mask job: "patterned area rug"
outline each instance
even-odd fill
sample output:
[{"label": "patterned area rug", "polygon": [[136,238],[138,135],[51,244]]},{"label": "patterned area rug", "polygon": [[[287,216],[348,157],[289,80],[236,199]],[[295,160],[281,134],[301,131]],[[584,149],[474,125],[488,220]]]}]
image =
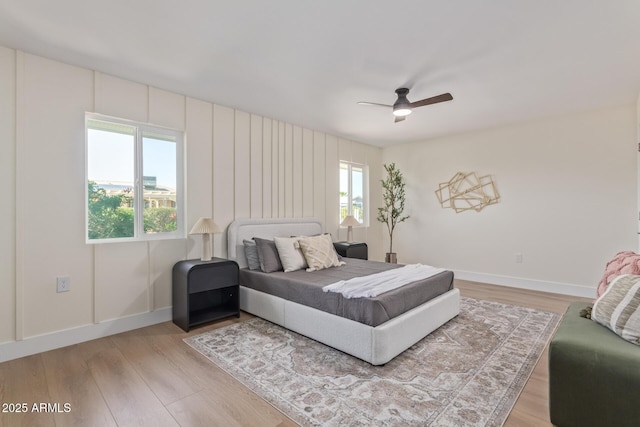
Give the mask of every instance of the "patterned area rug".
[{"label": "patterned area rug", "polygon": [[261,319],[256,318],[185,339],[187,343],[299,424],[330,426],[411,426],[498,426],[504,423],[558,322],[561,315],[520,307],[462,297],[459,315],[384,366],[375,366]]}]

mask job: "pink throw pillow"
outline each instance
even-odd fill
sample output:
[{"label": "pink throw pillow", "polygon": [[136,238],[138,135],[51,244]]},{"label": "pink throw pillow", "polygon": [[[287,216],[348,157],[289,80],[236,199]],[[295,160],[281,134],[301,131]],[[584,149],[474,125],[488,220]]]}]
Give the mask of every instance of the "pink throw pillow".
[{"label": "pink throw pillow", "polygon": [[597,290],[597,297],[599,297],[606,291],[607,287],[615,277],[626,274],[640,275],[640,255],[632,251],[624,251],[616,254],[615,256],[606,266],[604,275],[598,285]]}]

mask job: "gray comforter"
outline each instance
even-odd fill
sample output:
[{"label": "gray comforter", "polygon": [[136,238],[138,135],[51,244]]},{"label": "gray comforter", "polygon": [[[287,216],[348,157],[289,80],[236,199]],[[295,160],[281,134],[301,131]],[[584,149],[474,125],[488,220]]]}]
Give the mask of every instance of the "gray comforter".
[{"label": "gray comforter", "polygon": [[349,258],[343,258],[347,265],[311,272],[302,271],[265,273],[246,269],[240,269],[240,284],[244,286],[304,305],[375,327],[440,295],[453,289],[453,272],[446,271],[429,278],[411,283],[373,298],[358,298],[346,299],[341,294],[330,292],[323,292],[322,287],[335,282],[376,273],[401,266],[399,265]]}]

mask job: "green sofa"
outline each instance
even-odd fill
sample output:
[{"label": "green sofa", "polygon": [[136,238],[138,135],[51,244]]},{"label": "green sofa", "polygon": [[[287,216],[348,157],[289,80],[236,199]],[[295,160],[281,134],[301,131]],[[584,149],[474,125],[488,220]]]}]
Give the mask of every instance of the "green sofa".
[{"label": "green sofa", "polygon": [[551,422],[558,427],[582,426],[640,426],[640,347],[624,340],[608,329],[589,319],[580,317],[579,312],[589,304],[584,302],[575,302],[570,305],[550,343],[549,352],[549,401]]}]

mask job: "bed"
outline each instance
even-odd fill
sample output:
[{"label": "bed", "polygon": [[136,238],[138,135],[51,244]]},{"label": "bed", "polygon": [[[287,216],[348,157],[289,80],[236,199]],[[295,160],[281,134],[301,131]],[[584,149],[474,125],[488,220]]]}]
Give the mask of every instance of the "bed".
[{"label": "bed", "polygon": [[[324,307],[314,307],[290,294],[272,294],[270,290],[247,286],[254,276],[240,273],[240,309],[265,319],[366,361],[374,365],[381,365],[386,363],[459,313],[459,291],[451,287],[436,297],[412,307],[405,307],[400,314],[390,313],[386,320],[384,313],[388,307],[378,310],[378,315],[372,314],[370,319],[355,320],[344,313],[334,313]],[[315,235],[323,232],[322,224],[316,219],[288,219],[243,219],[234,221],[228,228],[228,258],[235,260],[243,270],[247,267],[243,241],[258,237],[268,239],[305,235]],[[294,273],[261,273],[265,275],[273,275],[271,280],[293,280]],[[349,259],[356,268],[366,268],[367,261]],[[444,275],[436,279],[442,287],[447,280],[452,281],[452,272],[447,272],[451,277]],[[403,291],[397,294],[405,303],[416,300],[413,296],[401,296]],[[355,304],[365,303],[367,299],[363,299]],[[300,276],[305,272],[293,272]],[[409,293],[414,284],[409,284]],[[325,295],[328,299],[336,295]]]}]

